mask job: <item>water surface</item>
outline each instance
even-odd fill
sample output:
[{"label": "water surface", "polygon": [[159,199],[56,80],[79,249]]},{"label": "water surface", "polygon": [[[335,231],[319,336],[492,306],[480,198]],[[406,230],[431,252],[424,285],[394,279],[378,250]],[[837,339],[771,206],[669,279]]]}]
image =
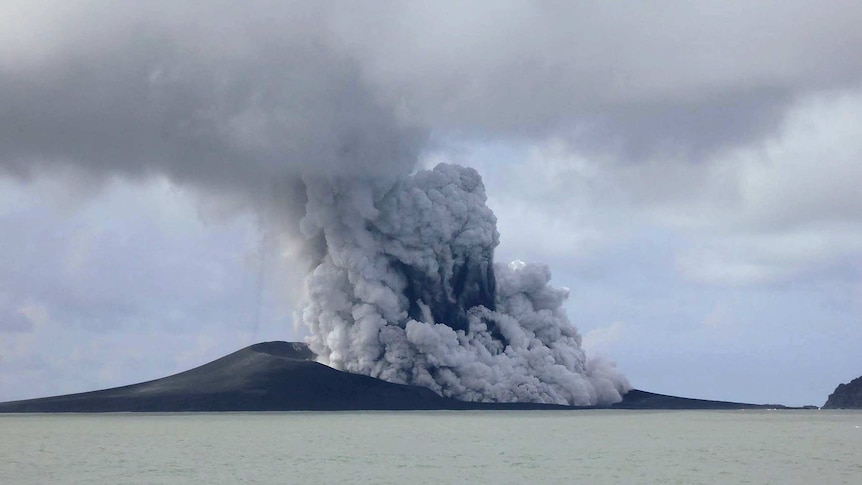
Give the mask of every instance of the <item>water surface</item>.
[{"label": "water surface", "polygon": [[862,483],[862,412],[844,411],[558,411],[392,412],[157,414],[0,415],[0,483],[142,483],[165,484],[208,483],[390,483],[395,484],[492,483],[507,484],[538,483]]}]

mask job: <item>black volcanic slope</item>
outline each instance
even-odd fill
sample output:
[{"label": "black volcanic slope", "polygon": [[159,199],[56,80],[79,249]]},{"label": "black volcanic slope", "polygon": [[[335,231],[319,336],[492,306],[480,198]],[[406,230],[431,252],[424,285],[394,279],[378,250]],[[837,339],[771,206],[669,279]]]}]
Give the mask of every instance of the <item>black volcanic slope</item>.
[{"label": "black volcanic slope", "polygon": [[770,404],[753,404],[686,398],[653,393],[634,389],[626,393],[622,402],[612,405],[611,409],[627,409],[632,410],[653,409],[676,410],[729,410],[775,408],[786,408],[786,406]]},{"label": "black volcanic slope", "polygon": [[[564,406],[523,403],[494,404],[465,402],[441,397],[427,388],[390,383],[370,377],[338,371],[312,360],[314,356],[304,343],[266,342],[256,344],[194,369],[157,380],[111,389],[68,395],[0,403],[0,412],[182,412],[253,411],[412,410],[562,409],[578,409]],[[626,394],[623,401],[614,405],[613,409],[738,409],[764,407],[757,405],[680,398],[634,390]]]},{"label": "black volcanic slope", "polygon": [[268,342],[250,346],[207,364],[175,375],[143,383],[99,391],[5,403],[0,403],[0,411],[13,412],[110,412],[131,411],[154,412],[206,411],[325,410],[368,409],[438,409],[443,407],[442,398],[429,389],[395,384],[365,376],[341,372],[313,361],[313,355],[304,344],[281,342]]}]

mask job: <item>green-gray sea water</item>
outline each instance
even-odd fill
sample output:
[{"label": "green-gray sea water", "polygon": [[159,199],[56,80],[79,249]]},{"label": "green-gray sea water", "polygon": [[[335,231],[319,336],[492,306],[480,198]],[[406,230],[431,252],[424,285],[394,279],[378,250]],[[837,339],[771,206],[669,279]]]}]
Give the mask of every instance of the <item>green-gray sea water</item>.
[{"label": "green-gray sea water", "polygon": [[491,483],[495,484],[700,483],[807,484],[862,483],[862,412],[842,411],[589,411],[559,412],[522,411],[518,412],[400,412],[148,414],[0,415],[0,484],[92,483],[205,484],[216,483],[380,483],[403,484]]}]

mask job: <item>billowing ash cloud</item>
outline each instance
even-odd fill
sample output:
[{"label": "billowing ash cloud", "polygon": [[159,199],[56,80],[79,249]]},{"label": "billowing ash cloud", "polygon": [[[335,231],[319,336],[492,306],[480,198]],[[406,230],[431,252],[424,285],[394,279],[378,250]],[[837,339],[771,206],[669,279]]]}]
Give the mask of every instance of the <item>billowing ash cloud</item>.
[{"label": "billowing ash cloud", "polygon": [[376,180],[363,184],[315,180],[308,184],[308,210],[303,222],[304,233],[325,240],[325,255],[308,278],[308,302],[303,311],[303,319],[313,334],[307,341],[323,361],[340,368],[396,382],[423,385],[443,395],[467,400],[505,402],[540,402],[576,405],[610,404],[617,401],[629,385],[611,366],[598,362],[588,363],[581,346],[581,338],[561,308],[569,290],[550,287],[550,271],[543,265],[515,262],[509,265],[494,264],[493,255],[499,239],[495,216],[487,206],[482,180],[474,169],[442,164],[434,169],[391,181]]}]

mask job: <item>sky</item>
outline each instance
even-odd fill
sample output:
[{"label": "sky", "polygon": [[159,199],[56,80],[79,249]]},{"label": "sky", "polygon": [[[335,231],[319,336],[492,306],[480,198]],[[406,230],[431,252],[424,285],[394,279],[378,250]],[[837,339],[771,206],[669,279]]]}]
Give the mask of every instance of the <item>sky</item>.
[{"label": "sky", "polygon": [[300,172],[367,177],[433,167],[439,161],[472,166],[482,174],[501,235],[497,261],[521,260],[548,263],[555,284],[572,289],[566,308],[589,354],[608,356],[638,389],[692,397],[789,405],[822,404],[836,385],[862,374],[862,200],[855,189],[862,175],[862,8],[857,1],[733,1],[609,3],[536,1],[406,2],[249,1],[208,3],[10,0],[0,4],[0,401],[92,390],[163,377],[263,340],[300,340],[307,334],[297,318],[303,273],[299,227],[304,199],[296,188]]}]

